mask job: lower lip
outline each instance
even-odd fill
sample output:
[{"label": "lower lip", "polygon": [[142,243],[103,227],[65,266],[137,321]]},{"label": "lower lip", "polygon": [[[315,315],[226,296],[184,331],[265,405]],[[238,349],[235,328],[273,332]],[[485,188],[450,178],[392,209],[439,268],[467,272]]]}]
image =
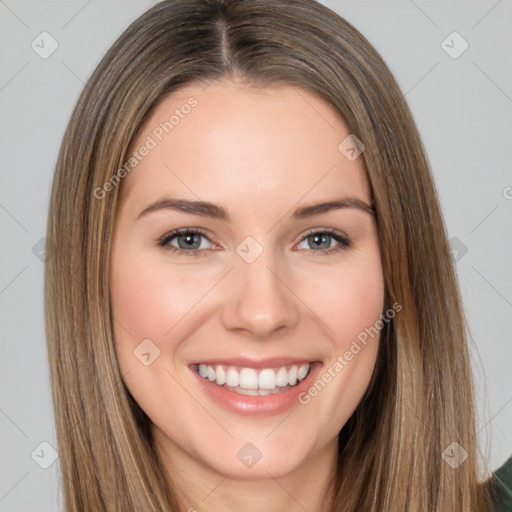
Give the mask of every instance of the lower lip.
[{"label": "lower lip", "polygon": [[307,377],[294,387],[280,392],[263,396],[254,396],[244,395],[231,391],[208,380],[200,376],[198,372],[191,368],[191,370],[196,376],[207,395],[216,403],[229,412],[233,412],[239,415],[252,416],[270,416],[279,414],[285,412],[290,409],[295,405],[299,404],[298,396],[309,388],[315,377],[319,372],[322,366],[321,362],[314,362]]}]

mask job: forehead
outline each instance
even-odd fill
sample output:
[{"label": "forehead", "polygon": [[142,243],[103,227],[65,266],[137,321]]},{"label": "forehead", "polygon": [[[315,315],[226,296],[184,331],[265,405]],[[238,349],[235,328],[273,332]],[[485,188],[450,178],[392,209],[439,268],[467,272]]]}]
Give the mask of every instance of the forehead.
[{"label": "forehead", "polygon": [[[138,206],[167,194],[194,199],[212,199],[221,204],[260,207],[286,203],[296,204],[303,196],[308,202],[331,195],[352,195],[369,201],[369,192],[362,157],[350,162],[339,149],[339,145],[350,134],[340,115],[326,102],[305,90],[285,85],[275,85],[257,89],[225,80],[208,84],[191,84],[169,95],[156,106],[140,129],[129,150],[129,157],[134,151],[145,154],[137,162],[123,184],[123,196]],[[144,146],[150,149],[140,151]]]}]

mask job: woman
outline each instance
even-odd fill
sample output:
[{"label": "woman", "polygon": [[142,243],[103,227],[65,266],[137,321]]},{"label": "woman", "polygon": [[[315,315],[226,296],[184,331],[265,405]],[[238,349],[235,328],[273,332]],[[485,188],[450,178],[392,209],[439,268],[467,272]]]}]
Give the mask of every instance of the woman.
[{"label": "woman", "polygon": [[368,41],[344,20],[325,7],[310,0],[277,1],[170,0],[159,3],[133,23],[106,54],[83,91],[66,131],[57,165],[50,206],[48,237],[58,248],[58,256],[47,262],[45,281],[48,344],[66,510],[132,510],[491,511],[498,491],[477,479],[480,470],[474,420],[474,400],[462,309],[440,209],[422,145],[408,108],[391,73]]}]

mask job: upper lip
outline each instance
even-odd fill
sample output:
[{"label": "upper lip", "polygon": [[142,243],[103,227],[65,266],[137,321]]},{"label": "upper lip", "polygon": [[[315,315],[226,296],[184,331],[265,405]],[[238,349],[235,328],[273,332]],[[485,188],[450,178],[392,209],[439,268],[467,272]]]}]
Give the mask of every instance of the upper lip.
[{"label": "upper lip", "polygon": [[270,368],[291,365],[301,365],[315,362],[315,359],[284,357],[276,357],[256,360],[247,358],[238,357],[236,358],[214,358],[201,360],[191,364],[204,364],[212,366],[214,365],[233,366],[237,366],[257,369]]}]

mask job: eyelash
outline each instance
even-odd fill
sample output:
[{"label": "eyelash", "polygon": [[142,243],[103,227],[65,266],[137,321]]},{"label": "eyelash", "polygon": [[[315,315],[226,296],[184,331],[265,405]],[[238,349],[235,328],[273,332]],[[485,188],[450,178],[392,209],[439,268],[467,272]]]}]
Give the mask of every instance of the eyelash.
[{"label": "eyelash", "polygon": [[[165,234],[158,239],[157,245],[166,249],[178,255],[191,256],[195,257],[200,255],[204,250],[195,249],[191,250],[186,250],[169,245],[169,242],[178,236],[191,235],[200,235],[210,241],[206,233],[202,230],[198,228],[187,228],[175,230]],[[351,247],[352,243],[350,238],[333,229],[325,228],[327,229],[311,229],[305,233],[299,242],[300,243],[310,236],[316,234],[326,234],[333,238],[339,244],[333,247],[316,251],[309,249],[313,256],[324,256],[346,250]]]}]

